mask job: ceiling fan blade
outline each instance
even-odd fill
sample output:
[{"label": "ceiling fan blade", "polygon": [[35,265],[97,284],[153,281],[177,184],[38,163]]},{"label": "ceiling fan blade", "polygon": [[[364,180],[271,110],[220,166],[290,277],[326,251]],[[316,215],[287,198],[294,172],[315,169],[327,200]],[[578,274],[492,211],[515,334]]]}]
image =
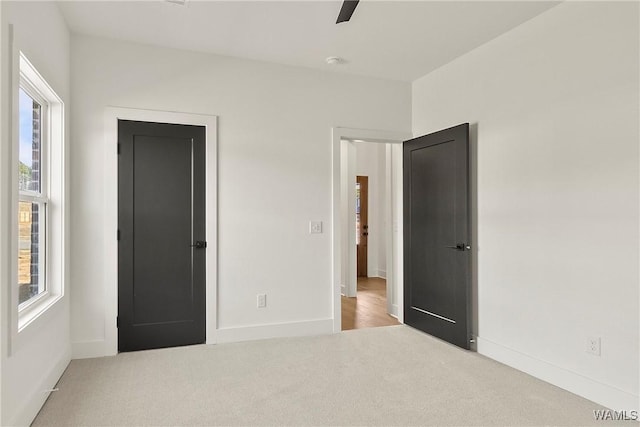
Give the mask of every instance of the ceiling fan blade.
[{"label": "ceiling fan blade", "polygon": [[343,3],[337,19],[336,24],[349,21],[355,10],[355,9],[359,2],[359,0],[345,0]]}]

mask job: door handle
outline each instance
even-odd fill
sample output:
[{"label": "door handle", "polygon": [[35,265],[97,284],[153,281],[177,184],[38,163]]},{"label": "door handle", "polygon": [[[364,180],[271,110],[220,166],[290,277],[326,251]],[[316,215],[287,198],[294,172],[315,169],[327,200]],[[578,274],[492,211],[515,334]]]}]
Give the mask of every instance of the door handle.
[{"label": "door handle", "polygon": [[455,249],[459,251],[471,250],[471,246],[467,244],[464,243],[460,243],[454,246],[445,246],[446,248]]},{"label": "door handle", "polygon": [[195,244],[190,245],[190,247],[193,247],[197,249],[203,249],[207,247],[207,242],[205,241],[196,241]]}]

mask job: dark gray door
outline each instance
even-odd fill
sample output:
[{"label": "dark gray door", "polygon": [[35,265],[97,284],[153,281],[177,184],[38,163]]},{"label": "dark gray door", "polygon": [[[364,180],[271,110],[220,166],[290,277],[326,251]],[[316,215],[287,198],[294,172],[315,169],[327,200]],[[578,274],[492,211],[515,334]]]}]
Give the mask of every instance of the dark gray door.
[{"label": "dark gray door", "polygon": [[404,319],[406,324],[466,349],[469,349],[470,329],[470,242],[469,151],[468,146],[469,124],[464,124],[404,142],[404,266],[405,270],[404,297]]},{"label": "dark gray door", "polygon": [[118,343],[119,351],[127,351],[205,343],[205,127],[118,120],[119,151],[118,180]]}]

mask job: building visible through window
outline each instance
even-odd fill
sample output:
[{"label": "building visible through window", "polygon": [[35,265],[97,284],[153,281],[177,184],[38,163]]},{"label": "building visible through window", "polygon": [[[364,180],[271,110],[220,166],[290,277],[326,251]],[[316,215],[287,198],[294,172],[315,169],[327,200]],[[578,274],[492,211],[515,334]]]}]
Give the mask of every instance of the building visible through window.
[{"label": "building visible through window", "polygon": [[45,291],[44,262],[46,240],[44,230],[46,222],[46,210],[47,196],[44,187],[42,172],[43,168],[43,111],[46,107],[43,102],[35,99],[37,95],[33,89],[21,84],[19,91],[19,163],[18,167],[19,205],[19,246],[18,263],[19,305]]}]

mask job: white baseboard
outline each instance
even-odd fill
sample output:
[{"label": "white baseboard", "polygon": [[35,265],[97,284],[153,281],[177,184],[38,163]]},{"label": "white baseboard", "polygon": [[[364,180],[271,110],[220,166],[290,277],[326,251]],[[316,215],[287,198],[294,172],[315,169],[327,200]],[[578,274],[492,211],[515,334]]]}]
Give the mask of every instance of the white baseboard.
[{"label": "white baseboard", "polygon": [[97,340],[80,342],[76,342],[72,343],[72,359],[81,359],[90,358],[103,357],[107,355],[105,348],[106,343],[104,339],[100,339],[102,340]]},{"label": "white baseboard", "polygon": [[27,401],[23,403],[16,413],[13,419],[6,425],[17,426],[30,426],[33,421],[49,396],[51,392],[44,392],[44,390],[49,390],[53,389],[67,367],[70,361],[70,356],[67,351],[65,356],[53,366],[47,375],[40,381],[31,394],[31,398]]},{"label": "white baseboard", "polygon": [[377,270],[375,269],[367,272],[367,277],[370,278],[380,278],[386,280],[386,271],[382,270]]},{"label": "white baseboard", "polygon": [[[277,324],[262,325],[243,327],[217,329],[215,336],[215,343],[237,342],[280,337],[308,336],[328,334],[333,333],[333,319],[323,319],[319,320]],[[105,347],[106,343],[104,339],[91,341],[77,342],[72,343],[72,359],[80,359],[102,357],[109,355]]]},{"label": "white baseboard", "polygon": [[341,287],[341,295],[346,296],[347,294],[347,289],[346,285],[342,284]]},{"label": "white baseboard", "polygon": [[528,355],[483,338],[477,336],[476,340],[478,353],[504,364],[529,374],[535,377],[613,410],[625,410],[630,411],[639,409],[639,396],[622,390],[610,385],[605,384],[572,371]]},{"label": "white baseboard", "polygon": [[217,329],[217,343],[235,342],[255,340],[282,337],[307,336],[333,334],[333,319],[323,319],[319,320],[254,326]]},{"label": "white baseboard", "polygon": [[396,304],[392,304],[391,308],[391,312],[390,314],[395,317],[398,318],[398,305]]}]

